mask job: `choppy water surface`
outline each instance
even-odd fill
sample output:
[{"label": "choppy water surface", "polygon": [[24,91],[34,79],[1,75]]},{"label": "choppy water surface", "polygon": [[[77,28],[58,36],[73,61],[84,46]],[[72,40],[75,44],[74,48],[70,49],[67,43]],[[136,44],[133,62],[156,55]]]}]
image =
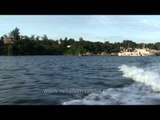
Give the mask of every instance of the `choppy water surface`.
[{"label": "choppy water surface", "polygon": [[153,57],[129,57],[107,56],[0,56],[0,104],[3,105],[9,104],[10,105],[54,105],[59,104],[64,105],[68,105],[72,104],[77,105],[127,105],[156,104],[160,104],[160,57],[157,56]]}]

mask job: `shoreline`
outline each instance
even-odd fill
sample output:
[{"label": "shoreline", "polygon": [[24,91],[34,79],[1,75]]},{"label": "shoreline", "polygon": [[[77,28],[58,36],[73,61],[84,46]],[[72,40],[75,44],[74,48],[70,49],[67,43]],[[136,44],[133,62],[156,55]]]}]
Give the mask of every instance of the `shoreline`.
[{"label": "shoreline", "polygon": [[87,55],[89,56],[83,55],[85,56],[81,55],[83,56],[75,55],[0,55],[1,56],[6,56],[10,57],[19,56],[71,56],[84,57],[89,57],[94,56],[92,57],[97,56],[97,57],[100,56],[107,56],[112,57],[116,56],[121,57],[146,57],[151,56],[149,57],[154,56],[160,56],[160,55],[152,55],[138,56],[126,56],[112,55]]}]

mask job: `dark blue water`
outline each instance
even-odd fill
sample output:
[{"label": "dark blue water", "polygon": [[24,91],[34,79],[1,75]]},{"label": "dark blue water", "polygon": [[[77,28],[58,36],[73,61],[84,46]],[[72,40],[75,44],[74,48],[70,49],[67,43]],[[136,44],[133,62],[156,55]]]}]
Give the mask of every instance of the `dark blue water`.
[{"label": "dark blue water", "polygon": [[[148,86],[142,83],[139,83],[129,78],[123,77],[124,72],[120,71],[118,67],[124,64],[130,66],[134,66],[140,68],[144,68],[151,67],[154,69],[158,67],[160,62],[160,57],[134,57],[102,56],[40,56],[0,56],[0,104],[3,105],[9,104],[10,105],[41,105],[72,104],[159,104],[159,92],[153,90]],[[74,91],[71,93],[63,92],[55,93],[43,92],[47,89],[54,90],[67,89],[100,90],[102,91],[96,94],[96,91],[84,92],[79,93]]]}]

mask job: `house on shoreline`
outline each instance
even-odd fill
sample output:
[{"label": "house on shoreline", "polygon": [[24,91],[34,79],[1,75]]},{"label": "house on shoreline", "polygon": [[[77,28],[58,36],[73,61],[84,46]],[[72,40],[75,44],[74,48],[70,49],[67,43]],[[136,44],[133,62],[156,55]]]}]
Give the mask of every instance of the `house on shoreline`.
[{"label": "house on shoreline", "polygon": [[8,37],[3,37],[3,40],[4,44],[14,44],[14,40]]},{"label": "house on shoreline", "polygon": [[124,50],[124,49],[118,53],[118,56],[159,56],[160,55],[160,51],[158,51],[154,49],[145,48],[139,49],[140,48],[136,48],[133,50],[127,50],[129,49]]}]

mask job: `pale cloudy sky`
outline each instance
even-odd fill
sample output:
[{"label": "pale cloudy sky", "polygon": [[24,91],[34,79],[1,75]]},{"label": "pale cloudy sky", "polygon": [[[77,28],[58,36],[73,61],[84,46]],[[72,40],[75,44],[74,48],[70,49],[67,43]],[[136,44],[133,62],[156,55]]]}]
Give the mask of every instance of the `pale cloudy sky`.
[{"label": "pale cloudy sky", "polygon": [[41,35],[46,34],[49,38],[53,39],[57,39],[66,37],[71,38],[75,38],[77,41],[79,37],[83,37],[85,40],[96,41],[101,41],[120,42],[126,39],[132,40],[139,43],[141,42],[145,42],[147,43],[152,42],[152,43],[156,42],[160,42],[160,15],[0,15],[0,36],[1,36],[8,33],[16,27],[20,28],[20,31],[22,35],[34,35],[32,34],[43,36]]}]

